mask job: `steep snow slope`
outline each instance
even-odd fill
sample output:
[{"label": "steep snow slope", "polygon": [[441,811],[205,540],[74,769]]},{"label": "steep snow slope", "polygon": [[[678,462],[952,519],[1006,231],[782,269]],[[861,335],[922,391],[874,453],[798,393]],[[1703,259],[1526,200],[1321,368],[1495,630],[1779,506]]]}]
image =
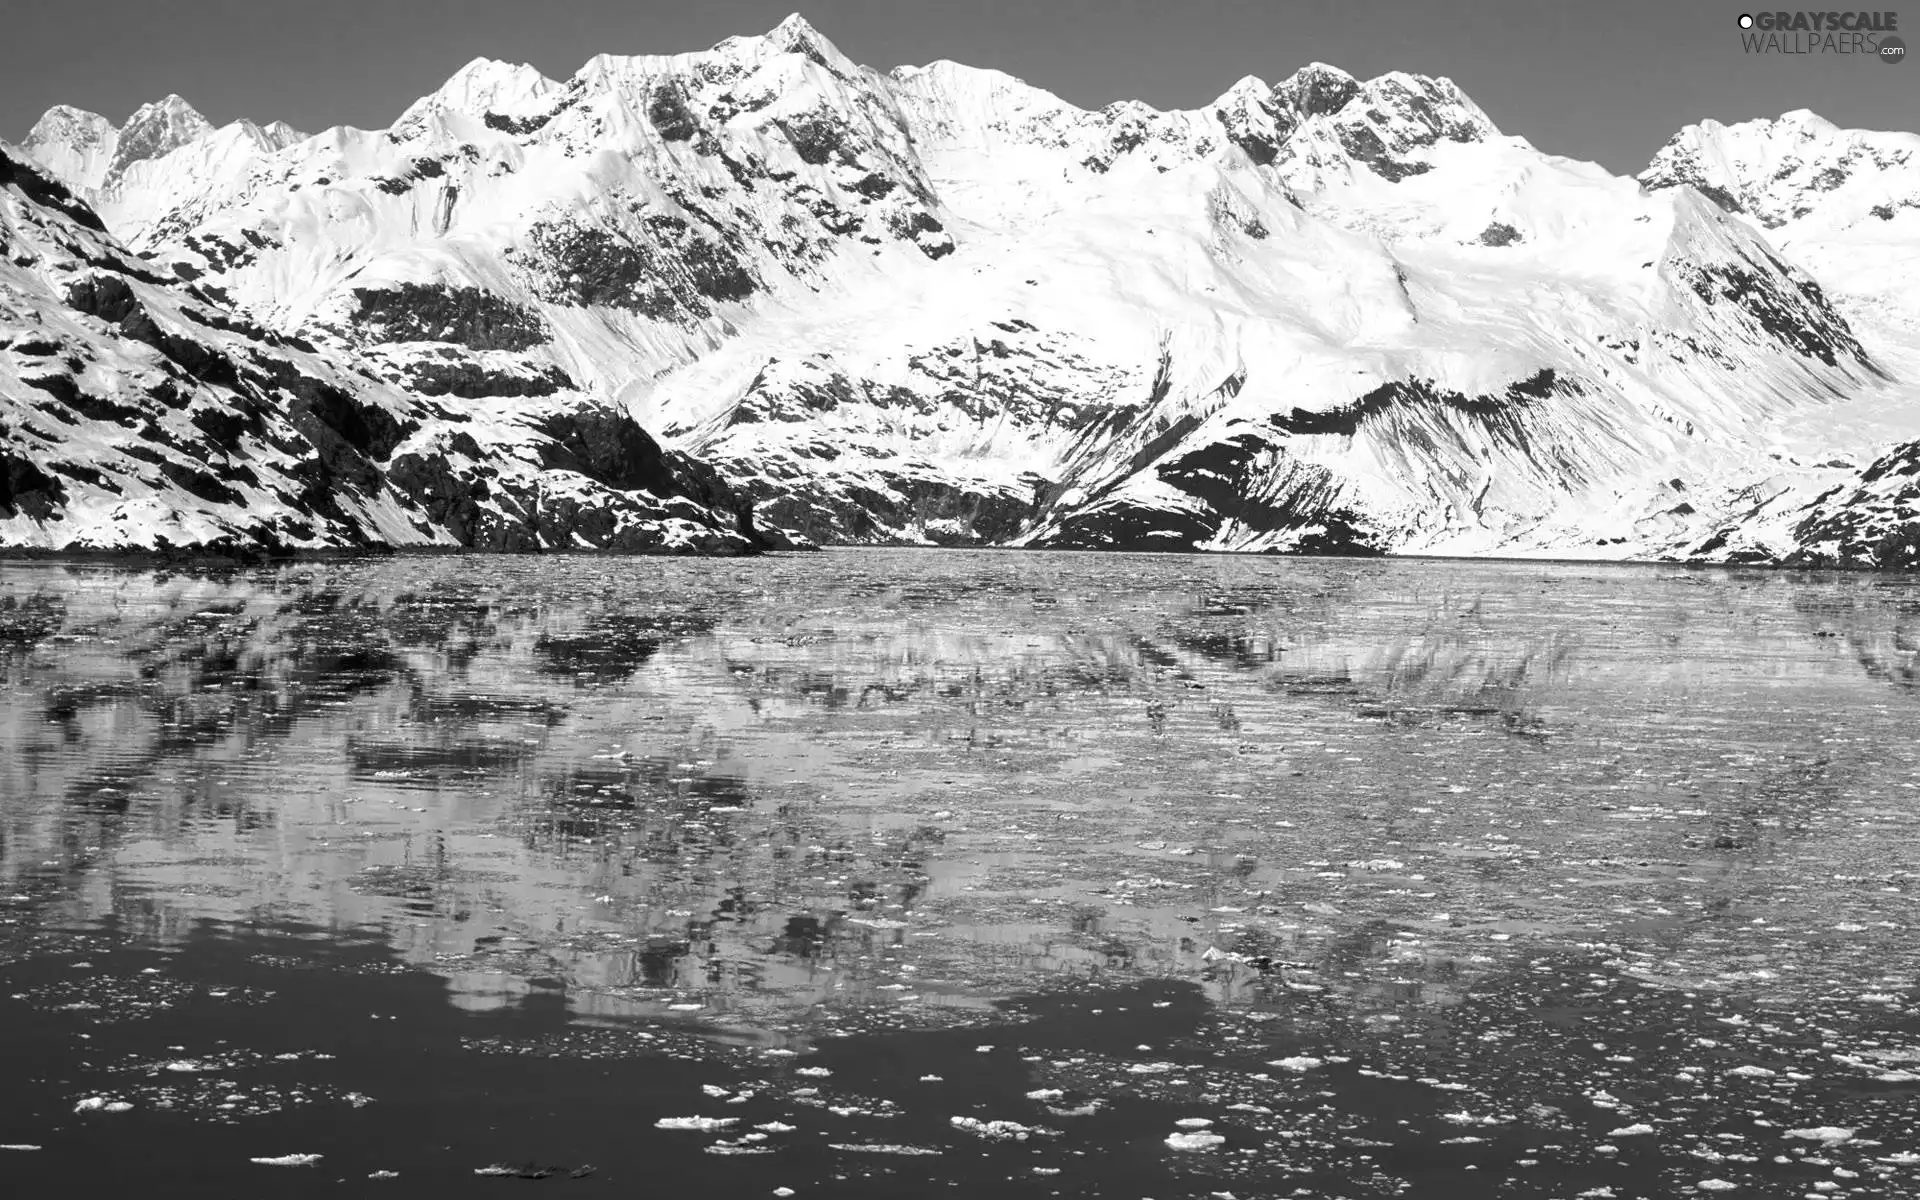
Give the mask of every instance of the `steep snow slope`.
[{"label": "steep snow slope", "polygon": [[1872,354],[1909,387],[1880,402],[1802,414],[1783,429],[1782,440],[1803,446],[1826,445],[1842,471],[1782,479],[1751,496],[1752,505],[1715,533],[1712,551],[1763,561],[1879,563],[1920,567],[1920,472],[1920,396],[1911,387],[1920,377],[1920,186],[1920,134],[1840,129],[1804,109],[1773,119],[1726,125],[1710,121],[1686,127],[1658,152],[1640,179],[1650,189],[1690,186],[1765,234],[1787,259],[1816,277]]},{"label": "steep snow slope", "polygon": [[0,546],[58,551],[133,549],[237,552],[385,547],[592,548],[643,551],[746,551],[757,543],[721,485],[697,467],[661,450],[624,415],[587,402],[544,406],[447,405],[414,397],[327,361],[309,343],[260,328],[203,289],[165,278],[114,241],[95,214],[61,185],[0,144]]},{"label": "steep snow slope", "polygon": [[[1003,74],[943,62],[884,74],[853,65],[805,22],[796,19],[693,55],[596,58],[569,80],[479,59],[383,131],[339,129],[286,145],[203,132],[104,181],[119,144],[84,114],[50,114],[37,153],[83,184],[99,169],[109,220],[155,261],[334,360],[360,363],[418,402],[455,398],[505,414],[543,403],[606,400],[727,477],[766,523],[821,539],[1303,551],[1789,557],[1814,501],[1915,431],[1901,280],[1855,271],[1832,302],[1822,282],[1833,258],[1785,253],[1757,211],[1795,213],[1797,202],[1736,195],[1709,173],[1767,156],[1669,149],[1642,186],[1507,138],[1452,82],[1396,73],[1365,82],[1317,63],[1272,86],[1249,77],[1202,110],[1164,113],[1130,102],[1089,113]],[[1835,234],[1913,241],[1892,198],[1819,186],[1824,165],[1800,167],[1823,197]],[[1900,145],[1862,142],[1848,162],[1892,160]]]}]

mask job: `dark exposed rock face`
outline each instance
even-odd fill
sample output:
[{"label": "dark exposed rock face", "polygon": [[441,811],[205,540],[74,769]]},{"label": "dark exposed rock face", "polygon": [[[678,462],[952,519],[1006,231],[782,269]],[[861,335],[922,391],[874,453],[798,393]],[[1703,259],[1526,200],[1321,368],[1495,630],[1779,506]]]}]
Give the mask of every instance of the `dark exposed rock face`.
[{"label": "dark exposed rock face", "polygon": [[1920,441],[1895,446],[1849,481],[1821,498],[1792,533],[1799,548],[1787,557],[1789,565],[1913,571],[1920,570]]},{"label": "dark exposed rock face", "polygon": [[549,333],[537,312],[477,288],[404,283],[376,289],[354,288],[354,329],[372,340],[387,342],[420,341],[445,342],[477,350],[525,350],[547,342]]},{"label": "dark exposed rock face", "polygon": [[640,239],[603,227],[573,223],[552,223],[535,226],[529,239],[530,251],[523,257],[538,287],[555,301],[585,306],[602,305],[636,312],[656,320],[677,321],[711,316],[711,301],[738,301],[752,294],[758,286],[732,250],[722,240],[697,234],[685,220],[661,214],[647,221],[648,238]]},{"label": "dark exposed rock face", "polygon": [[30,459],[4,451],[0,456],[0,518],[10,519],[21,512],[38,520],[47,520],[66,500],[66,490],[59,480],[49,475]]},{"label": "dark exposed rock face", "polygon": [[[1728,301],[1746,312],[1766,333],[1800,354],[1833,366],[1845,359],[1871,368],[1871,360],[1842,317],[1835,312],[1816,282],[1768,254],[1767,261],[1778,274],[1766,274],[1742,263],[1674,263],[1675,274],[1708,306]],[[1792,287],[1782,286],[1782,279],[1792,281]]]},{"label": "dark exposed rock face", "polygon": [[654,91],[648,104],[647,115],[663,139],[669,142],[690,141],[699,131],[698,121],[688,106],[683,90],[675,83],[660,84]]},{"label": "dark exposed rock face", "polygon": [[565,370],[551,363],[516,363],[510,368],[472,359],[449,350],[442,356],[410,358],[395,365],[395,375],[408,390],[422,397],[452,396],[462,399],[501,397],[542,398],[573,389],[577,386]]}]

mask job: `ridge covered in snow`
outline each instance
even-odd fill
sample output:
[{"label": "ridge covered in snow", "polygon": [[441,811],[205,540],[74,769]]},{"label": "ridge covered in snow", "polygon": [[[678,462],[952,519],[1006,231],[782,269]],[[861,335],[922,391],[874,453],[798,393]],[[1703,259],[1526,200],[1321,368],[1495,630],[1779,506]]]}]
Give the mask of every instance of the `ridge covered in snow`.
[{"label": "ridge covered in snow", "polygon": [[1132,101],[1086,111],[1002,73],[943,62],[882,72],[855,65],[797,15],[769,32],[682,55],[595,58],[564,82],[523,66],[479,58],[380,131],[212,128],[174,97],[122,126],[67,108],[48,113],[23,149],[79,193],[155,272],[377,381],[394,403],[483,409],[506,420],[550,406],[595,406],[644,427],[754,506],[758,525],[815,541],[1903,563],[1915,502],[1907,447],[1920,437],[1912,257],[1920,243],[1919,137],[1839,130],[1812,116],[1683,130],[1635,181],[1507,137],[1452,81],[1393,72],[1368,81],[1316,62],[1273,84],[1247,77],[1199,110],[1162,112]]},{"label": "ridge covered in snow", "polygon": [[164,276],[113,239],[96,214],[58,182],[0,145],[0,546],[59,552],[126,550],[232,554],[386,548],[611,549],[639,552],[744,552],[764,547],[721,481],[658,445],[621,412],[587,402],[521,406],[452,405],[403,393],[321,353],[303,338],[267,330],[223,303],[211,290]]}]

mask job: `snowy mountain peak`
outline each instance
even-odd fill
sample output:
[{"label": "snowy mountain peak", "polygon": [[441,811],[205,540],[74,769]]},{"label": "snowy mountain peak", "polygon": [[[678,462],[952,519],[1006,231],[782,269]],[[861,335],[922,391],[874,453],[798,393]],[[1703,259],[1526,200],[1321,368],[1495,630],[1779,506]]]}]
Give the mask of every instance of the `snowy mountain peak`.
[{"label": "snowy mountain peak", "polygon": [[21,144],[24,150],[57,143],[76,144],[100,143],[117,131],[112,122],[100,114],[66,105],[57,105],[48,109],[35,124]]},{"label": "snowy mountain peak", "polygon": [[1798,109],[1771,120],[1761,119],[1727,125],[1709,119],[1682,129],[1662,147],[1638,178],[1649,190],[1684,185],[1693,186],[1728,211],[1748,216],[1766,229],[1812,225],[1836,231],[1869,220],[1891,221],[1901,209],[1920,207],[1920,134],[1841,129],[1809,110]]},{"label": "snowy mountain peak", "polygon": [[118,139],[118,130],[109,119],[99,114],[65,105],[58,105],[49,109],[35,124],[21,145],[21,150],[68,185],[84,190],[98,185],[113,157]]},{"label": "snowy mountain peak", "polygon": [[1361,89],[1356,77],[1337,67],[1316,61],[1300,69],[1274,87],[1273,92],[1276,97],[1301,118],[1330,114],[1339,110]]},{"label": "snowy mountain peak", "polygon": [[395,124],[396,131],[417,126],[436,113],[449,112],[480,116],[490,112],[514,112],[531,105],[560,86],[532,66],[477,56],[460,68],[442,85],[410,106]]},{"label": "snowy mountain peak", "polygon": [[102,182],[102,186],[109,186],[134,163],[161,157],[212,131],[212,124],[180,96],[170,94],[161,101],[144,105],[119,129],[117,145]]}]

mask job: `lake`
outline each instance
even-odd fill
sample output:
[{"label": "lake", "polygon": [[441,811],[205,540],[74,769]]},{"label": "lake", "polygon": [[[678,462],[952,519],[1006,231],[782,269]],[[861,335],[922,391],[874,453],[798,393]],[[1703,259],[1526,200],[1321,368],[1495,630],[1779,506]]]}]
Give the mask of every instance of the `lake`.
[{"label": "lake", "polygon": [[464,1194],[534,1180],[572,1193],[748,1196],[1457,1197],[1920,1196],[1920,577],[1542,563],[840,549],[750,560],[406,556],[229,570],[0,563],[0,1111],[0,1166],[21,1190],[155,1195]]}]

